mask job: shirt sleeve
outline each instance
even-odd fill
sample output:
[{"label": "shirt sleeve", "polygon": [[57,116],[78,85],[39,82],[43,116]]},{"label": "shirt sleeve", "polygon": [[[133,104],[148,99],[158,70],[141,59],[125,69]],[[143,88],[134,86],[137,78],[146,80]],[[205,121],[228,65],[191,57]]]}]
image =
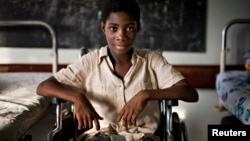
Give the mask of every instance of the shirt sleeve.
[{"label": "shirt sleeve", "polygon": [[86,72],[90,72],[90,67],[91,63],[89,63],[87,54],[86,56],[84,56],[75,61],[74,63],[70,64],[65,68],[60,69],[58,72],[53,75],[57,80],[57,81],[66,85],[75,87],[81,89],[83,89],[82,88],[84,81],[84,77],[85,79],[88,73]]},{"label": "shirt sleeve", "polygon": [[158,87],[161,89],[170,87],[179,81],[185,78],[183,76],[180,72],[173,68],[174,67],[170,64],[168,62],[163,56],[157,53],[151,53],[149,56],[149,57],[151,61],[151,65],[153,69],[154,69],[158,84]]}]

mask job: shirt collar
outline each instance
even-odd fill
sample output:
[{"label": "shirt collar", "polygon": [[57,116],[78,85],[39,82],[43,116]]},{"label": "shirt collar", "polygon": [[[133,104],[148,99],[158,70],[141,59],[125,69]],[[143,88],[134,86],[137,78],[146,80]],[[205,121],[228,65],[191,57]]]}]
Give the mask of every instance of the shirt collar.
[{"label": "shirt collar", "polygon": [[[134,65],[134,63],[137,58],[140,59],[144,60],[145,56],[142,55],[144,54],[140,54],[140,50],[133,47],[132,64],[133,63]],[[100,52],[98,58],[99,56],[98,63],[100,64],[102,60],[102,58],[107,57],[108,57],[108,45],[105,46],[100,48]]]}]

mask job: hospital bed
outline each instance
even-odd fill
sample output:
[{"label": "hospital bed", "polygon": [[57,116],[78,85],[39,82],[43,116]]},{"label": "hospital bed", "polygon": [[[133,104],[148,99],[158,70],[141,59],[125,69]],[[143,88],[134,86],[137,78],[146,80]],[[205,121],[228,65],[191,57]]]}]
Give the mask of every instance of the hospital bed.
[{"label": "hospital bed", "polygon": [[50,76],[57,71],[58,60],[57,57],[56,39],[54,31],[51,26],[46,23],[42,21],[0,21],[0,27],[8,27],[6,28],[18,27],[22,28],[23,26],[28,27],[40,27],[44,28],[49,31],[51,36],[52,56],[53,59],[52,64],[52,68],[51,72],[0,72],[0,141],[18,141],[31,140],[31,138],[25,138],[31,136],[26,136],[29,129],[45,115],[46,111],[51,104],[51,99],[37,95],[36,93],[36,89],[39,83]]},{"label": "hospital bed", "polygon": [[232,54],[231,49],[230,51],[226,44],[227,42],[227,35],[230,28],[234,25],[250,25],[250,19],[236,19],[231,21],[225,25],[222,31],[222,43],[220,59],[220,72],[217,74],[216,79],[216,90],[219,97],[219,103],[215,108],[219,111],[228,111],[240,121],[240,123],[247,125],[250,125],[250,85],[247,81],[247,72],[244,68],[244,62],[243,62],[239,65],[243,67],[239,67],[233,68],[234,67],[229,68],[228,62],[225,60],[230,59],[226,56],[230,53]]}]

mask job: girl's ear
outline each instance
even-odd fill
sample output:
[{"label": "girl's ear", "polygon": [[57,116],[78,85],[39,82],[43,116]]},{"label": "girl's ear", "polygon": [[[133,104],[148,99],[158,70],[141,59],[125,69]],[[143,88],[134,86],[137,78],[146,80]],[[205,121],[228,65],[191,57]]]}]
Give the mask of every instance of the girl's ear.
[{"label": "girl's ear", "polygon": [[105,31],[105,23],[103,22],[101,22],[101,29],[104,33]]}]

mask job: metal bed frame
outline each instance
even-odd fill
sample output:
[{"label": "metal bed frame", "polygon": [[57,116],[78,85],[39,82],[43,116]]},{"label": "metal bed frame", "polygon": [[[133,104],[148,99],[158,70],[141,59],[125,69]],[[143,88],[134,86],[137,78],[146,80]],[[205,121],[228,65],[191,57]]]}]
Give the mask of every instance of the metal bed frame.
[{"label": "metal bed frame", "polygon": [[53,73],[57,72],[58,66],[58,50],[56,44],[56,37],[55,33],[53,29],[50,25],[45,22],[41,21],[0,21],[0,27],[4,27],[19,26],[40,26],[44,27],[48,30],[51,35],[52,43],[53,63],[52,61],[53,65],[52,70]]},{"label": "metal bed frame", "polygon": [[[53,73],[57,72],[58,68],[58,50],[56,44],[56,35],[53,29],[50,25],[43,21],[31,20],[25,20],[15,21],[11,21],[5,20],[7,21],[0,21],[0,27],[11,27],[15,26],[13,27],[30,26],[38,26],[43,27],[48,30],[51,36],[52,48],[52,55],[53,59],[52,64],[52,73]],[[59,106],[57,109],[60,108]],[[57,122],[59,122],[58,120]],[[23,134],[25,134],[24,132]]]},{"label": "metal bed frame", "polygon": [[[220,72],[218,73],[223,73],[225,71],[226,61],[226,56],[229,50],[227,47],[227,35],[228,31],[232,25],[241,24],[250,24],[250,19],[235,19],[230,21],[223,27],[222,32],[222,42],[221,46],[220,61]],[[220,111],[225,111],[226,109],[224,107],[222,102],[220,98],[219,97],[219,101],[217,106],[215,106],[215,110]]]}]

